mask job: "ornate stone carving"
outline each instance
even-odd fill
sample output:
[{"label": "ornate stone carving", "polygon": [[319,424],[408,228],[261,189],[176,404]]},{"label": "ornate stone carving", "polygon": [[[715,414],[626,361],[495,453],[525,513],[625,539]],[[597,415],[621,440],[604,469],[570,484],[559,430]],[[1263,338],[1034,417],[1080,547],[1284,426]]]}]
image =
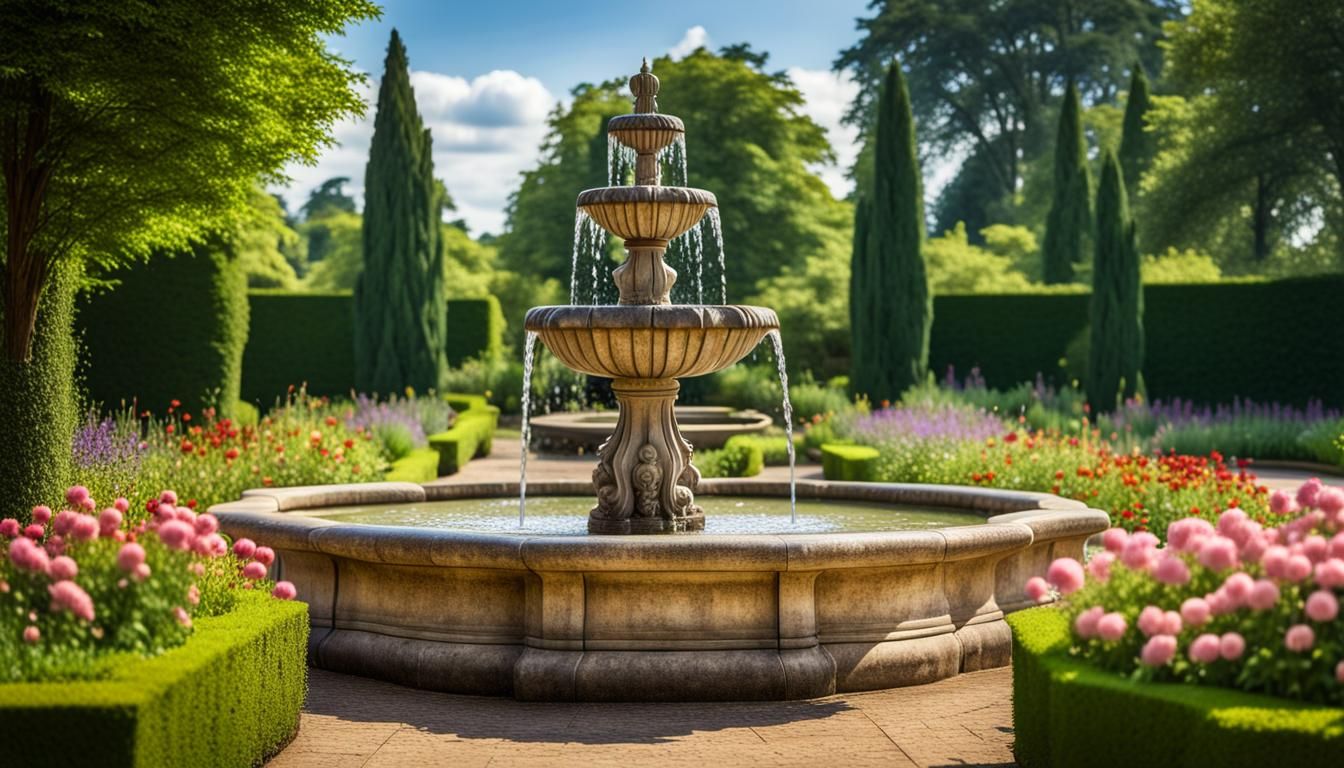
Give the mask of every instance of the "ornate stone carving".
[{"label": "ornate stone carving", "polygon": [[658,464],[658,456],[656,448],[650,444],[645,444],[638,451],[638,463],[634,470],[634,492],[636,501],[634,515],[638,517],[651,518],[659,516],[660,506],[659,492],[662,476],[662,471]]}]

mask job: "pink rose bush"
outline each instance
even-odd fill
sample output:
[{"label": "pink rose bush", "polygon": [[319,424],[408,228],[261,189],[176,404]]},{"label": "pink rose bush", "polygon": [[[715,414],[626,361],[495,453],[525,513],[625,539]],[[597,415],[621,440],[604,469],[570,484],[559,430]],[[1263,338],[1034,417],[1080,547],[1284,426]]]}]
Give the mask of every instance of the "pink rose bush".
[{"label": "pink rose bush", "polygon": [[101,510],[84,486],[73,486],[66,493],[67,508],[55,512],[47,506],[35,507],[26,528],[13,519],[0,520],[0,682],[99,677],[105,660],[117,653],[155,655],[185,642],[192,630],[193,617],[217,615],[231,611],[240,590],[259,590],[286,601],[297,596],[293,585],[283,581],[273,584],[265,580],[275,552],[244,538],[230,544],[219,532],[218,519],[177,504],[177,495],[167,490],[145,505],[147,516],[134,523],[127,514],[130,505],[124,498]]},{"label": "pink rose bush", "polygon": [[1059,608],[1069,616],[1074,641],[1071,653],[1091,663],[1137,679],[1223,686],[1316,703],[1344,705],[1344,619],[1339,608],[1344,589],[1344,493],[1313,479],[1294,493],[1275,491],[1269,504],[1285,518],[1279,527],[1266,527],[1236,507],[1225,511],[1214,522],[1193,516],[1170,523],[1165,547],[1151,534],[1111,528],[1101,538],[1103,548],[1085,566],[1068,557],[1051,562],[1044,579],[1036,577],[1026,584],[1026,595],[1042,603],[1062,596]]}]

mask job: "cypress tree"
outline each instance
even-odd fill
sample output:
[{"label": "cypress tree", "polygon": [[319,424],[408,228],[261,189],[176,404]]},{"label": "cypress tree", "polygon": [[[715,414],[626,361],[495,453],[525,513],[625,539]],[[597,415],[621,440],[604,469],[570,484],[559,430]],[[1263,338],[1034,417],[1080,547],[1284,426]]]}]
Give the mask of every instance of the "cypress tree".
[{"label": "cypress tree", "polygon": [[859,194],[855,209],[849,292],[849,310],[851,333],[851,390],[857,394],[865,393],[871,380],[870,363],[874,354],[871,343],[870,324],[871,313],[865,290],[868,272],[867,257],[867,247],[870,235],[871,207],[867,195]]},{"label": "cypress tree", "polygon": [[1074,264],[1083,261],[1091,215],[1089,208],[1090,188],[1086,141],[1082,126],[1080,100],[1076,87],[1070,81],[1062,102],[1056,141],[1054,165],[1054,194],[1047,220],[1043,251],[1043,278],[1048,285],[1072,282]]},{"label": "cypress tree", "polygon": [[1142,320],[1143,304],[1139,254],[1136,244],[1134,223],[1129,212],[1122,171],[1114,152],[1106,150],[1097,200],[1097,229],[1095,243],[1092,292],[1090,302],[1090,341],[1085,392],[1094,411],[1113,409],[1118,397],[1128,398],[1141,390],[1141,370],[1144,346]]},{"label": "cypress tree", "polygon": [[1144,130],[1146,113],[1150,105],[1149,83],[1141,64],[1135,62],[1124,115],[1121,141],[1119,151],[1119,160],[1126,184],[1127,195],[1130,201],[1135,200],[1141,176],[1145,172],[1153,154],[1153,136]]},{"label": "cypress tree", "polygon": [[870,376],[861,389],[874,401],[897,400],[906,389],[922,380],[926,372],[932,316],[932,302],[922,248],[925,232],[922,186],[910,96],[898,63],[889,68],[879,99],[877,123],[871,230],[865,249],[865,303],[870,323],[863,334],[869,338],[868,358],[862,367],[872,366]]},{"label": "cypress tree", "polygon": [[364,266],[354,294],[356,385],[363,392],[395,393],[409,386],[422,391],[440,386],[445,370],[446,304],[444,300],[441,213],[447,199],[441,185],[434,180],[431,139],[417,111],[409,78],[406,50],[397,32],[393,30],[387,52],[365,180],[365,208],[362,232]]}]

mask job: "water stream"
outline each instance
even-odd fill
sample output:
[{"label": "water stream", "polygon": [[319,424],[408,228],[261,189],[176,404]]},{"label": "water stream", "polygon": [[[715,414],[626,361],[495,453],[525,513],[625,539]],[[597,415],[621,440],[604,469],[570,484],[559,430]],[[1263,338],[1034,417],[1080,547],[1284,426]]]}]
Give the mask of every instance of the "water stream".
[{"label": "water stream", "polygon": [[782,404],[786,432],[789,461],[790,503],[791,517],[791,522],[796,523],[797,519],[797,508],[795,470],[796,463],[795,448],[793,437],[793,412],[789,395],[788,380],[782,338],[779,330],[769,332],[768,336],[774,348],[783,397]]},{"label": "water stream", "polygon": [[519,528],[523,528],[525,524],[528,456],[530,440],[530,416],[531,384],[534,362],[535,345],[538,337],[538,333],[529,331],[526,336],[524,352],[523,390],[521,400],[521,412],[522,416],[520,446],[521,450],[519,496]]},{"label": "water stream", "polygon": [[707,215],[712,236],[716,245],[720,287],[720,304],[726,304],[726,277],[724,243],[722,226],[719,209],[716,205],[710,208]]}]

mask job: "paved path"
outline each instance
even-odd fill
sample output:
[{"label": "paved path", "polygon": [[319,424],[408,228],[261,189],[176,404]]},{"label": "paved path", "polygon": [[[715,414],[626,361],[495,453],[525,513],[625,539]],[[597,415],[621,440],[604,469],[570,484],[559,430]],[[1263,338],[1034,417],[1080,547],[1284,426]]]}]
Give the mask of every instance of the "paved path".
[{"label": "paved path", "polygon": [[309,695],[298,738],[269,764],[272,768],[453,766],[457,768],[524,766],[690,766],[713,768],[780,766],[1013,766],[1009,669],[969,674],[924,686],[798,702],[702,704],[546,704],[432,693],[313,669]]}]

